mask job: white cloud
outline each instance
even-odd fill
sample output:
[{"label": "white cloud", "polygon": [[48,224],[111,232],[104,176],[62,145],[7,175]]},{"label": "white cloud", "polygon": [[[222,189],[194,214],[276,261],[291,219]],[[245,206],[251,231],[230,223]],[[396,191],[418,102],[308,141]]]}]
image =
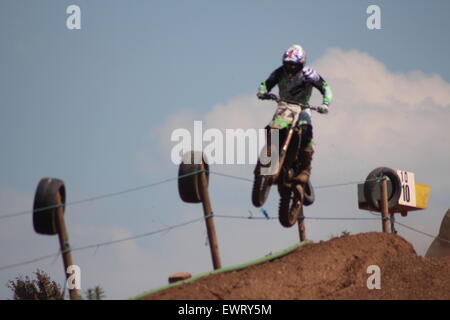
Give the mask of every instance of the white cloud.
[{"label": "white cloud", "polygon": [[400,108],[411,106],[415,109],[422,107],[426,108],[429,103],[442,107],[450,108],[450,85],[437,74],[428,74],[418,70],[405,73],[391,72],[381,63],[366,53],[356,50],[344,51],[340,49],[334,48],[328,50],[322,57],[315,61],[314,67],[325,76],[329,82],[333,84],[338,95],[337,99],[347,104],[366,103],[388,107],[398,103]]},{"label": "white cloud", "polygon": [[334,89],[335,99],[329,117],[316,116],[315,123],[318,146],[322,163],[321,170],[335,167],[337,154],[339,164],[349,176],[356,168],[371,169],[367,166],[386,165],[415,171],[420,181],[429,183],[446,169],[445,162],[450,156],[449,141],[443,138],[447,135],[447,126],[450,120],[450,85],[436,75],[428,75],[418,71],[406,73],[394,73],[389,71],[378,61],[366,54],[354,50],[347,52],[337,49],[331,49],[315,63],[315,67],[322,72]]}]

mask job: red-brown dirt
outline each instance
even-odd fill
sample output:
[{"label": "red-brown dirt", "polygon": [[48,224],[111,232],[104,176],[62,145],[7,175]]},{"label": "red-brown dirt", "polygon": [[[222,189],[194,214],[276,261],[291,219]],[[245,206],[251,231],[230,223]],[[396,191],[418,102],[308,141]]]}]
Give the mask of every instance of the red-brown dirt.
[{"label": "red-brown dirt", "polygon": [[[147,296],[142,299],[174,299],[178,300],[211,299],[246,299],[269,300],[284,299],[288,300],[303,299],[450,299],[450,257],[426,258],[417,255],[411,244],[399,236],[383,233],[372,232],[341,237],[299,248],[293,252],[278,259],[236,271],[210,275],[193,282],[170,288]],[[366,273],[369,265],[378,265],[381,270],[381,289],[367,289],[367,280],[371,274]]]}]

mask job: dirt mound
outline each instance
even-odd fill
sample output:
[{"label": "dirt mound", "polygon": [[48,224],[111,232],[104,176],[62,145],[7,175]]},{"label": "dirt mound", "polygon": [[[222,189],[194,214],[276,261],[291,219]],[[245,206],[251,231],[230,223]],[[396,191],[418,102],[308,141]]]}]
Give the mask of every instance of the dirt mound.
[{"label": "dirt mound", "polygon": [[[275,260],[246,268],[242,270],[210,275],[195,281],[154,293],[142,299],[178,299],[182,300],[205,299],[285,299],[289,300],[296,299],[450,299],[450,257],[426,258],[418,256],[412,246],[402,238],[392,234],[373,232],[341,237],[302,247],[287,255]],[[371,265],[378,265],[381,270],[381,289],[367,289],[368,274],[366,269]]]}]

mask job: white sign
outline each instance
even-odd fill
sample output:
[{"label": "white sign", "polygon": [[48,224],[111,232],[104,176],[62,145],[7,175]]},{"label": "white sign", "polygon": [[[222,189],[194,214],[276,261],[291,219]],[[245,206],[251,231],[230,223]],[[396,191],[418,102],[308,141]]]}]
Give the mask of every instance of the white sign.
[{"label": "white sign", "polygon": [[416,206],[416,201],[415,180],[414,173],[400,170],[397,170],[397,173],[400,179],[401,185],[401,193],[400,197],[399,202],[400,205],[404,205],[414,207]]}]

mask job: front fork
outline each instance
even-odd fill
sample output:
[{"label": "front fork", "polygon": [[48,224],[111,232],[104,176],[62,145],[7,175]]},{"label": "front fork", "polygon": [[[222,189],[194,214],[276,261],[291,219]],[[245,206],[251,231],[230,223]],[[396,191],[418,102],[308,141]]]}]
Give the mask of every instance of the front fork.
[{"label": "front fork", "polygon": [[[282,170],[284,166],[291,142],[294,136],[294,134],[298,134],[299,140],[301,137],[301,128],[294,126],[289,128],[288,132],[287,132],[280,150],[279,155],[278,165],[276,171],[271,175],[271,179],[273,184],[277,184],[280,179],[282,179],[283,175],[281,175]],[[267,135],[266,139],[267,143],[267,157],[270,158],[272,157],[272,139],[270,130],[274,130],[269,127],[266,127],[266,131]],[[293,155],[291,155],[293,158],[291,160],[293,164],[298,153],[298,148],[300,148],[301,142],[300,139],[295,150]]]}]

